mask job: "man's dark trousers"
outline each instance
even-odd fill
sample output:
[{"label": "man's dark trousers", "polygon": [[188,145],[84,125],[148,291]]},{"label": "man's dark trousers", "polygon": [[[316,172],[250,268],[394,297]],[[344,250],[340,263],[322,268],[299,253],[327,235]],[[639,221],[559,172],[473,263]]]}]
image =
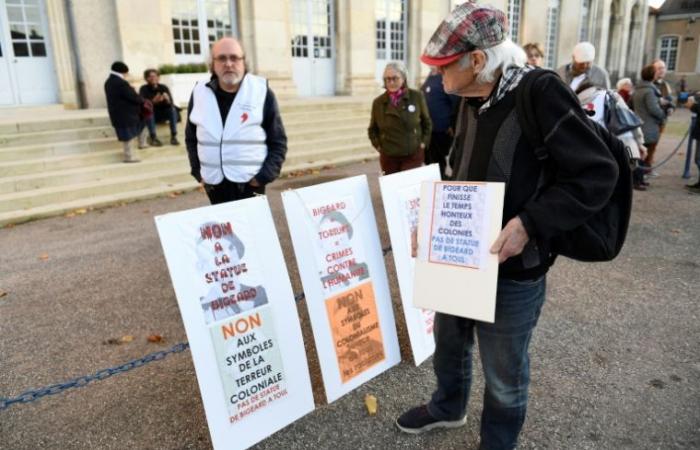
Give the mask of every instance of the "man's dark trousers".
[{"label": "man's dark trousers", "polygon": [[218,204],[252,197],[256,195],[264,195],[265,190],[265,186],[255,187],[252,186],[248,183],[237,183],[224,179],[220,184],[214,185],[206,184],[204,185],[205,191],[210,200],[211,204]]},{"label": "man's dark trousers", "polygon": [[536,280],[522,281],[498,279],[495,320],[492,324],[439,313],[435,315],[434,334],[436,345],[433,364],[437,380],[437,387],[428,406],[429,413],[436,419],[452,421],[461,419],[466,413],[471,383],[472,352],[476,333],[484,374],[485,388],[481,426],[481,450],[514,449],[526,415],[529,381],[529,363],[528,348],[532,332],[537,322],[545,297],[546,277],[542,276]]},{"label": "man's dark trousers", "polygon": [[445,176],[446,158],[448,154],[454,138],[446,131],[431,132],[430,146],[425,153],[425,164],[439,163],[439,165],[441,176],[444,180]]}]

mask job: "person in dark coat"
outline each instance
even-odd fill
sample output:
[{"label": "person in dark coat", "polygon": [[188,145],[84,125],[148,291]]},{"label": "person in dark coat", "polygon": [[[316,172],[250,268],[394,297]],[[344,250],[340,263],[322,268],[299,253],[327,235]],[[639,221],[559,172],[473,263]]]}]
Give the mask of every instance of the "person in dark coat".
[{"label": "person in dark coat", "polygon": [[441,177],[445,179],[445,173],[446,159],[453,141],[454,135],[454,124],[456,117],[460,100],[458,96],[446,94],[443,87],[442,80],[442,76],[438,73],[437,69],[433,67],[429,75],[421,87],[421,90],[425,98],[433,126],[431,135],[430,144],[425,154],[425,164],[439,163]]},{"label": "person in dark coat", "polygon": [[406,68],[401,62],[389,62],[386,67],[383,76],[386,92],[375,98],[372,105],[371,118],[368,130],[368,136],[373,146],[380,154],[380,166],[385,175],[422,166],[424,162],[424,152],[430,141],[432,125],[425,99],[420,91],[408,88],[406,82]]},{"label": "person in dark coat", "polygon": [[139,148],[146,148],[145,137],[141,135],[144,125],[140,115],[144,101],[125,79],[128,72],[128,66],[120,61],[112,63],[110,75],[104,85],[109,116],[112,125],[115,129],[118,140],[123,143],[124,159],[125,163],[138,162],[140,161],[132,155],[132,139],[139,137]]},{"label": "person in dark coat", "polygon": [[153,103],[154,114],[145,122],[149,132],[149,144],[153,146],[162,146],[162,142],[158,139],[156,131],[156,123],[169,122],[171,135],[170,140],[170,145],[180,145],[177,136],[177,124],[179,120],[179,115],[178,108],[174,103],[172,95],[169,89],[166,85],[159,83],[159,72],[155,69],[147,69],[144,73],[144,79],[147,83],[140,87],[139,94],[142,98],[149,100]]},{"label": "person in dark coat", "polygon": [[[695,140],[695,162],[700,172],[700,120],[698,120],[698,115],[700,115],[700,104],[697,102],[700,97],[700,92],[696,92],[695,95],[689,97],[687,101],[686,105],[694,116],[693,125],[690,134],[689,139]],[[693,193],[700,194],[700,175],[697,182],[686,187]]]}]

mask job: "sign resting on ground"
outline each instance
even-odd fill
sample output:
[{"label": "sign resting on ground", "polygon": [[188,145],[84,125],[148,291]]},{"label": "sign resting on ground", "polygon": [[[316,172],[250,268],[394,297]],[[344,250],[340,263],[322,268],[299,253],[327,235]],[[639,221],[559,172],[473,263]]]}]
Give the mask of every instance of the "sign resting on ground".
[{"label": "sign resting on ground", "polygon": [[158,216],[155,220],[187,335],[213,444],[215,449],[244,449],[258,442],[313,410],[314,406],[306,356],[296,307],[286,266],[266,196]]},{"label": "sign resting on ground", "polygon": [[364,175],[283,192],[282,197],[306,299],[328,402],[335,400],[401,361],[386,271],[366,176]]}]

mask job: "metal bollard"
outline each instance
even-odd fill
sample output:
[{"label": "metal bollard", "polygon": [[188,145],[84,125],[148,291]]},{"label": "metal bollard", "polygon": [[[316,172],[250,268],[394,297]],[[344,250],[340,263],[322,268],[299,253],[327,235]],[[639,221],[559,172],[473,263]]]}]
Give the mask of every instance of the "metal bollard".
[{"label": "metal bollard", "polygon": [[690,126],[688,134],[688,140],[686,156],[685,161],[684,171],[682,177],[684,179],[689,179],[691,176],[690,170],[693,159],[693,144],[695,140],[692,137],[692,132],[695,126],[697,119],[697,115],[693,114],[691,118]]}]

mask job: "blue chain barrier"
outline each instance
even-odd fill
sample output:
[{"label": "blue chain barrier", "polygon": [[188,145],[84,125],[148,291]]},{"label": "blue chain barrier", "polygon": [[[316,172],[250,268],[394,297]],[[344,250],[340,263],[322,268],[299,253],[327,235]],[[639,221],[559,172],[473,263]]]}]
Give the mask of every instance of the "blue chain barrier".
[{"label": "blue chain barrier", "polygon": [[30,403],[48,395],[54,395],[70,389],[83,387],[96,380],[103,380],[117,374],[122,373],[154,361],[163,359],[170,354],[182,352],[190,347],[188,342],[183,343],[179,343],[167,350],[155,352],[138,359],[132,360],[122,365],[101,370],[91,375],[87,375],[76,378],[63,383],[54,384],[38,389],[25,391],[18,396],[13,398],[0,398],[0,411],[4,410],[17,403]]},{"label": "blue chain barrier", "polygon": [[[151,362],[161,360],[171,354],[183,352],[189,348],[189,342],[183,342],[175,345],[167,350],[155,352],[115,367],[103,369],[91,375],[81,376],[65,382],[51,385],[42,388],[31,390],[27,390],[16,397],[4,398],[0,398],[0,411],[6,410],[14,404],[24,404],[33,402],[49,395],[54,395],[73,388],[81,388],[96,380],[103,380],[117,374],[125,372],[142,366]],[[305,298],[304,292],[302,292],[294,296],[296,302]],[[391,251],[391,247],[381,249],[384,256]]]}]

